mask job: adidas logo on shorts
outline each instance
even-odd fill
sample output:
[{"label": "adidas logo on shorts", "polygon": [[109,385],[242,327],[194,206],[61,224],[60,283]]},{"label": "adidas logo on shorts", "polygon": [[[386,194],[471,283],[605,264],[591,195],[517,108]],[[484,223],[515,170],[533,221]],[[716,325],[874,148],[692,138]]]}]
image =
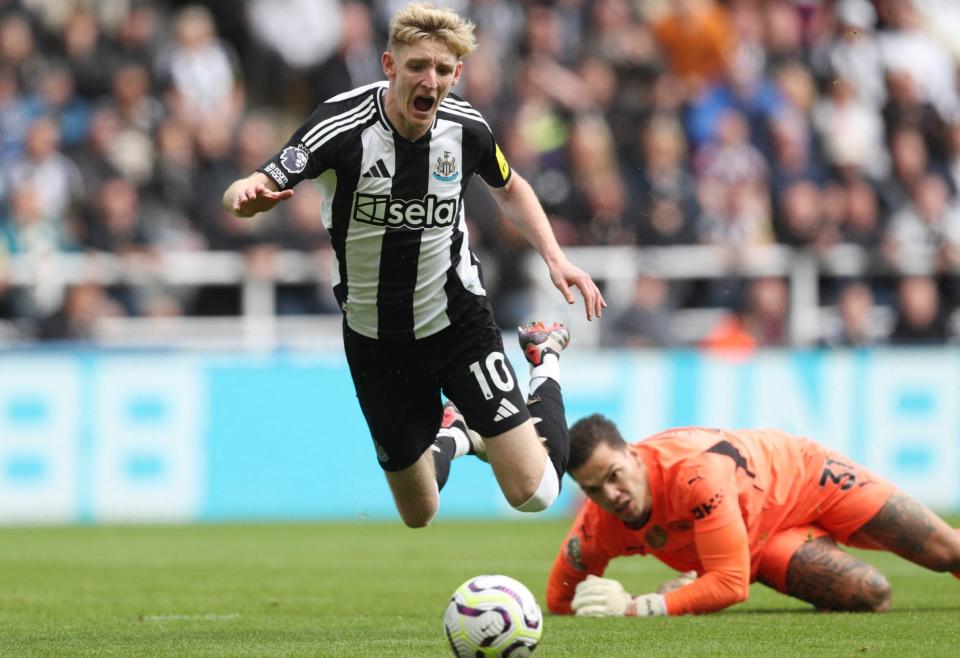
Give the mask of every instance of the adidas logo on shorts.
[{"label": "adidas logo on shorts", "polygon": [[497,414],[494,419],[496,421],[501,421],[518,413],[518,408],[505,398],[501,399]]}]

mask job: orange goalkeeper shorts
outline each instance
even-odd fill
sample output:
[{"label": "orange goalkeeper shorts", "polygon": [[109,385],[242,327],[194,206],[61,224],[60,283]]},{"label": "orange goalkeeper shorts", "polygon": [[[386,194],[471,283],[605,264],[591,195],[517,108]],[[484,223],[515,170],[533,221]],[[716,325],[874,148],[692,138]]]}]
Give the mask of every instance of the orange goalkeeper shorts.
[{"label": "orange goalkeeper shorts", "polygon": [[837,453],[827,451],[821,478],[814,490],[810,491],[811,502],[815,502],[816,514],[811,523],[782,529],[768,538],[759,557],[759,566],[757,574],[761,580],[786,594],[786,577],[790,560],[798,548],[807,541],[829,535],[836,543],[846,544],[851,536],[877,514],[896,489],[891,483]]}]

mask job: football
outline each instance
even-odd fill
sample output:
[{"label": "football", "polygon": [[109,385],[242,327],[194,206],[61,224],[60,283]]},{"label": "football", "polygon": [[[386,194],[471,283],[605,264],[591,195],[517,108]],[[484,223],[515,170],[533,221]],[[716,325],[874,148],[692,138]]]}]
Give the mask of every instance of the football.
[{"label": "football", "polygon": [[537,646],[542,634],[543,620],[541,611],[535,597],[523,584],[512,578],[502,575],[481,575],[469,579],[456,589],[451,597],[444,616],[445,631],[454,654],[460,658],[502,657],[507,658],[521,658],[530,655]]}]

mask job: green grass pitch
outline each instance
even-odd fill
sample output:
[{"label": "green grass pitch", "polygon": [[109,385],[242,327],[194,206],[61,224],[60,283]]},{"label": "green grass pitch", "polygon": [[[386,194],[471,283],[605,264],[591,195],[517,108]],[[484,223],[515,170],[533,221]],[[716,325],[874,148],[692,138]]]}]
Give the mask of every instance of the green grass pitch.
[{"label": "green grass pitch", "polygon": [[[407,530],[399,522],[121,527],[0,528],[0,656],[222,656],[226,657],[315,656],[446,656],[450,653],[442,630],[442,617],[449,595],[466,578],[483,573],[504,573],[525,582],[542,602],[548,569],[568,525],[567,521],[483,522],[440,521],[426,530]],[[749,602],[710,616],[648,619],[581,619],[547,616],[538,656],[778,656],[957,656],[960,582],[948,575],[930,573],[886,553],[862,553],[886,573],[894,588],[894,611],[885,615],[817,613],[808,606],[754,584]],[[608,575],[620,578],[633,593],[649,591],[672,573],[651,558],[624,558],[613,562]]]}]

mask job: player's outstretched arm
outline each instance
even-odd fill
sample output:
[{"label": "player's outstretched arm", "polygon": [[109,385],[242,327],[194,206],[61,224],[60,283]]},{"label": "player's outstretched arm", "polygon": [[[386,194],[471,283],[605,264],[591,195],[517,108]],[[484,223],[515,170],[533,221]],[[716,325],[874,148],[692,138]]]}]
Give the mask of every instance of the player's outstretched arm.
[{"label": "player's outstretched arm", "polygon": [[276,204],[293,196],[293,190],[278,191],[278,187],[274,181],[261,172],[255,172],[247,177],[233,182],[224,193],[222,201],[223,207],[236,216],[247,218],[272,209]]},{"label": "player's outstretched arm", "polygon": [[560,291],[569,304],[575,303],[575,298],[570,288],[574,286],[579,289],[584,301],[586,315],[588,320],[602,315],[602,311],[607,305],[597,286],[589,274],[569,262],[559,245],[544,211],[529,183],[514,171],[507,184],[499,188],[489,188],[500,209],[519,229],[526,239],[538,252],[548,266],[552,282]]},{"label": "player's outstretched arm", "polygon": [[750,553],[748,537],[742,518],[738,518],[733,522],[704,531],[698,530],[695,524],[694,540],[703,571],[701,576],[663,594],[670,615],[698,614],[716,611],[746,600],[749,596],[750,574]]}]

